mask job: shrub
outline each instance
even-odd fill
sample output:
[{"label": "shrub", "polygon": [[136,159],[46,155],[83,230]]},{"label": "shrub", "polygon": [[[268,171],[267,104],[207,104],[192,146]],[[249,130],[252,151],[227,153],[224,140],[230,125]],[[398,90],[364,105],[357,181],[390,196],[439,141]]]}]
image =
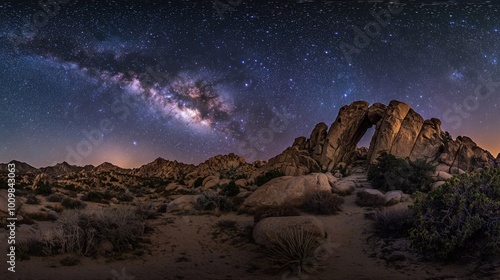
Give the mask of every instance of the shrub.
[{"label": "shrub", "polygon": [[384,191],[399,190],[411,194],[416,191],[428,191],[430,183],[432,183],[432,175],[436,168],[423,160],[419,160],[408,163],[404,159],[398,158],[390,154],[384,152],[377,159],[378,163],[371,165],[368,169],[368,180],[371,181],[373,187]]},{"label": "shrub", "polygon": [[385,201],[384,197],[368,194],[370,193],[362,192],[357,192],[357,198],[355,202],[358,206],[365,207],[376,207],[385,206]]},{"label": "shrub", "polygon": [[240,193],[240,189],[239,188],[234,181],[230,181],[230,183],[225,185],[223,185],[220,187],[222,191],[221,193],[226,196],[231,197],[233,197],[239,194]]},{"label": "shrub", "polygon": [[46,255],[44,250],[45,246],[45,244],[44,240],[37,237],[33,237],[24,241],[18,242],[16,248],[16,255],[17,255],[22,259],[29,259],[29,256],[42,256]]},{"label": "shrub", "polygon": [[195,181],[193,185],[193,188],[200,188],[198,187],[202,186],[202,184],[204,180],[204,178],[202,177],[198,177]]},{"label": "shrub", "polygon": [[40,200],[37,198],[35,194],[30,194],[26,197],[26,201],[25,203],[27,204],[38,205],[40,204]]},{"label": "shrub", "polygon": [[40,211],[40,212],[27,213],[24,215],[30,219],[38,221],[56,221],[57,219],[58,218],[54,215],[50,213],[44,211]]},{"label": "shrub", "polygon": [[310,232],[297,227],[288,227],[278,234],[276,236],[276,241],[273,246],[267,247],[265,253],[267,257],[279,263],[280,267],[290,269],[299,275],[303,272],[311,272],[315,271],[317,264],[315,253],[320,246],[320,241],[317,236]]},{"label": "shrub", "polygon": [[415,217],[415,222],[410,232],[410,239],[415,247],[425,252],[432,252],[437,258],[448,259],[463,252],[480,252],[486,254],[492,254],[500,252],[500,170],[487,168],[479,173],[463,174],[448,180],[446,184],[426,195],[420,193],[414,205]]},{"label": "shrub", "polygon": [[52,189],[50,185],[46,183],[42,182],[39,182],[35,190],[36,195],[37,194],[44,195],[50,195],[52,193]]},{"label": "shrub", "polygon": [[218,209],[218,210],[226,212],[234,210],[234,205],[231,199],[225,196],[214,193],[209,191],[204,191],[198,199],[195,207],[199,210],[213,210]]},{"label": "shrub", "polygon": [[83,195],[80,199],[83,201],[97,202],[98,203],[102,201],[104,197],[103,197],[102,193],[95,191],[91,191]]},{"label": "shrub", "polygon": [[286,175],[282,172],[278,170],[271,170],[255,178],[255,183],[257,186],[261,186],[273,179],[279,177],[284,176]]},{"label": "shrub", "polygon": [[120,194],[115,197],[120,201],[125,202],[129,202],[133,201],[134,197],[132,194],[128,193],[122,193],[124,194]]},{"label": "shrub", "polygon": [[254,223],[256,224],[260,221],[266,218],[271,217],[277,217],[296,216],[300,216],[300,212],[295,208],[291,206],[280,206],[278,207],[267,207],[258,209],[254,215]]},{"label": "shrub", "polygon": [[318,191],[320,192],[315,192],[307,196],[304,203],[301,207],[307,212],[313,214],[323,214],[330,215],[342,210],[340,206],[344,203],[344,199],[341,197],[328,191]]},{"label": "shrub", "polygon": [[411,211],[406,207],[396,207],[392,208],[386,208],[382,210],[378,210],[374,215],[374,229],[376,234],[382,237],[400,237],[407,236],[408,232],[412,225],[413,221],[413,217]]},{"label": "shrub", "polygon": [[68,209],[82,209],[86,207],[86,204],[80,200],[68,198],[64,198],[61,203],[62,206]]},{"label": "shrub", "polygon": [[155,209],[153,203],[149,202],[141,202],[137,203],[136,208],[136,213],[144,219],[153,219],[157,217],[158,216],[158,212]]},{"label": "shrub", "polygon": [[58,194],[52,194],[48,196],[47,195],[46,200],[49,202],[60,202],[62,201],[64,197],[62,195]]},{"label": "shrub", "polygon": [[114,251],[121,252],[134,247],[137,243],[144,232],[144,223],[142,218],[131,208],[119,208],[115,209],[107,208],[89,212],[82,212],[78,210],[73,210],[65,211],[58,221],[59,225],[49,232],[45,240],[45,250],[47,254],[70,253],[87,256],[92,256],[98,254],[99,245],[103,242],[110,242],[113,246]]}]

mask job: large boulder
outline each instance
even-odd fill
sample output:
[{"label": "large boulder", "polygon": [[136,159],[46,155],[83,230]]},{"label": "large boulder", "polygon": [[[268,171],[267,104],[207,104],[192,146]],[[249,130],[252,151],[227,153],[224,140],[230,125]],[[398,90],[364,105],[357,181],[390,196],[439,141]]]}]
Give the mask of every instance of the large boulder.
[{"label": "large boulder", "polygon": [[318,219],[312,216],[290,216],[288,217],[272,217],[261,220],[253,229],[253,238],[256,243],[268,247],[276,244],[277,235],[290,228],[296,228],[311,233],[319,238],[325,238],[325,231],[323,223]]},{"label": "large boulder", "polygon": [[179,212],[193,210],[200,195],[183,195],[168,203],[167,208],[167,213],[175,212]]},{"label": "large boulder", "polygon": [[255,191],[244,201],[243,205],[246,207],[255,208],[271,206],[280,206],[284,205],[299,206],[303,204],[306,197],[311,194],[320,191],[331,191],[331,186],[329,182],[329,178],[323,173],[313,173],[313,174],[295,177],[289,176],[278,177],[268,182],[260,187]]}]

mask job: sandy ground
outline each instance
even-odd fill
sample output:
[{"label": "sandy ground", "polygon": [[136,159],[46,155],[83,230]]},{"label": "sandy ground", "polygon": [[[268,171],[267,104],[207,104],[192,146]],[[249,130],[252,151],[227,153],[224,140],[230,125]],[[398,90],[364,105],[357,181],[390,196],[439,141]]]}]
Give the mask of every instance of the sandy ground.
[{"label": "sandy ground", "polygon": [[[253,217],[248,215],[226,214],[220,216],[210,215],[191,215],[187,216],[163,214],[157,219],[148,221],[148,225],[154,230],[146,235],[147,241],[140,250],[111,258],[99,257],[95,259],[80,257],[81,263],[75,266],[62,266],[59,261],[66,256],[32,257],[28,260],[18,261],[15,273],[7,272],[5,263],[6,255],[2,254],[2,270],[0,274],[1,279],[69,279],[74,280],[92,279],[135,280],[146,279],[283,279],[500,279],[500,262],[493,263],[493,275],[485,276],[477,273],[476,264],[457,263],[445,265],[433,262],[423,262],[400,241],[391,242],[374,238],[370,230],[372,222],[364,217],[365,212],[370,210],[354,205],[355,195],[347,196],[342,213],[330,216],[315,216],[324,223],[329,237],[328,249],[314,274],[298,277],[272,268],[272,263],[262,255],[262,249],[252,243],[251,232],[253,225]],[[220,229],[215,224],[222,220],[231,220],[236,222],[236,229]],[[403,260],[386,261],[380,256],[395,254],[400,253],[406,256]],[[0,233],[2,237],[0,251],[6,252],[6,230],[2,229]],[[50,222],[43,222],[44,226],[50,226]]]}]

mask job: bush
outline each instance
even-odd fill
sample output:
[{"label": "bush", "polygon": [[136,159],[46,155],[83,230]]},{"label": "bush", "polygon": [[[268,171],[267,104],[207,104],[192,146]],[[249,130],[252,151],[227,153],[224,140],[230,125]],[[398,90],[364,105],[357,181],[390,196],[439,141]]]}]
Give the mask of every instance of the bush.
[{"label": "bush", "polygon": [[82,209],[86,207],[86,204],[80,200],[68,198],[64,198],[61,203],[62,206],[68,209]]},{"label": "bush", "polygon": [[158,211],[155,210],[153,203],[149,202],[141,202],[137,203],[136,208],[136,213],[141,217],[144,219],[154,219],[159,215]]},{"label": "bush", "polygon": [[424,160],[419,160],[407,163],[405,160],[384,152],[377,159],[378,163],[371,165],[368,169],[368,180],[372,182],[372,187],[378,189],[385,191],[396,190],[400,190],[406,193],[412,194],[416,191],[429,191],[429,187],[432,182],[432,175],[436,168]]},{"label": "bush", "polygon": [[307,212],[313,214],[321,214],[330,215],[342,210],[340,206],[344,203],[344,199],[341,197],[328,191],[322,191],[316,192],[311,194],[307,196],[305,201],[302,207]]},{"label": "bush", "polygon": [[266,218],[271,217],[277,217],[296,216],[300,216],[300,212],[298,210],[291,206],[281,206],[277,207],[270,207],[262,208],[258,209],[254,215],[254,223],[256,224],[260,221]]},{"label": "bush", "polygon": [[222,191],[221,193],[226,196],[231,197],[233,197],[239,194],[240,193],[240,189],[239,188],[234,181],[230,181],[230,183],[225,185],[223,185],[220,187]]},{"label": "bush", "polygon": [[279,177],[284,176],[286,175],[282,172],[278,170],[271,170],[255,178],[255,183],[257,186],[261,186],[273,179]]},{"label": "bush", "polygon": [[374,215],[374,229],[376,234],[382,237],[402,237],[407,236],[408,232],[412,225],[413,221],[413,217],[411,211],[406,207],[397,207],[393,208],[387,208],[382,210],[378,210]]},{"label": "bush", "polygon": [[500,170],[487,168],[479,173],[463,174],[449,180],[442,186],[426,195],[420,193],[414,205],[415,217],[415,222],[410,232],[410,239],[415,247],[425,252],[432,252],[437,258],[448,259],[459,255],[463,252],[480,252],[484,254],[494,254],[500,252]]},{"label": "bush", "polygon": [[39,182],[36,189],[35,188],[35,193],[37,194],[44,195],[44,196],[52,194],[52,189],[50,185],[46,183],[42,182]]},{"label": "bush", "polygon": [[303,271],[308,273],[316,271],[317,261],[315,253],[321,244],[317,236],[310,232],[304,230],[298,227],[288,227],[276,236],[276,241],[274,245],[266,248],[265,254],[272,260],[277,261],[280,265],[280,267],[290,269],[300,275]]},{"label": "bush", "polygon": [[43,210],[39,212],[27,213],[24,215],[30,219],[38,221],[55,221],[57,220],[57,216],[51,213],[47,212],[46,212]]},{"label": "bush", "polygon": [[115,209],[107,208],[89,212],[83,212],[76,210],[65,211],[58,221],[59,225],[56,228],[49,232],[45,240],[45,250],[47,254],[70,253],[87,256],[93,256],[97,254],[99,249],[99,245],[103,242],[110,242],[113,246],[114,251],[121,252],[134,247],[137,243],[144,232],[144,223],[141,217],[135,213],[134,209],[130,208],[119,208]]},{"label": "bush", "polygon": [[37,237],[33,237],[23,241],[19,242],[17,246],[16,247],[16,254],[22,259],[29,259],[29,256],[42,256],[46,255],[44,250],[45,248],[45,244],[44,240]]},{"label": "bush", "polygon": [[219,209],[218,210],[226,212],[234,210],[234,205],[231,199],[225,196],[214,193],[209,191],[204,191],[198,199],[195,207],[199,210],[205,210],[203,211]]},{"label": "bush", "polygon": [[40,200],[37,198],[35,194],[29,194],[26,198],[26,202],[24,203],[34,205],[38,205],[40,204]]},{"label": "bush", "polygon": [[365,207],[378,207],[385,206],[385,201],[384,197],[372,195],[361,191],[362,192],[357,192],[357,198],[355,202],[358,206]]},{"label": "bush", "polygon": [[58,194],[52,194],[48,196],[47,195],[46,200],[49,202],[60,202],[62,201],[64,197],[62,195]]},{"label": "bush", "polygon": [[116,196],[117,199],[122,202],[129,202],[133,201],[134,197],[132,194],[128,193],[122,193],[124,194],[120,194]]}]

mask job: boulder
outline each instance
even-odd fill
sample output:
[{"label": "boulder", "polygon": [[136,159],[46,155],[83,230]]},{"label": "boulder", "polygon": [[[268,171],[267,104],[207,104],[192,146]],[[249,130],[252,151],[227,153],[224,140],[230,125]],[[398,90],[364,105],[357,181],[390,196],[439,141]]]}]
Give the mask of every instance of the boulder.
[{"label": "boulder", "polygon": [[397,204],[401,201],[403,193],[404,192],[397,190],[393,190],[395,191],[389,191],[384,194],[385,204],[388,205],[392,205]]},{"label": "boulder", "polygon": [[183,195],[168,203],[167,208],[167,213],[168,213],[193,210],[200,195]]},{"label": "boulder", "polygon": [[349,180],[340,180],[332,186],[332,191],[335,193],[342,195],[347,195],[351,193],[355,190],[357,186],[356,182]]},{"label": "boulder", "polygon": [[202,189],[204,190],[213,188],[219,185],[220,180],[219,179],[217,176],[208,176],[203,180],[202,185]]},{"label": "boulder", "polygon": [[253,238],[255,243],[268,247],[276,243],[276,237],[286,229],[295,227],[307,232],[311,233],[319,238],[325,238],[325,231],[323,223],[318,219],[312,216],[290,216],[288,217],[270,217],[262,220],[253,228]]},{"label": "boulder", "polygon": [[314,192],[323,191],[331,191],[331,187],[327,176],[322,173],[313,173],[313,174],[295,177],[289,176],[278,177],[268,182],[257,189],[244,201],[243,205],[247,207],[254,208],[270,206],[280,206],[284,205],[299,206],[303,204],[306,197]]},{"label": "boulder", "polygon": [[435,175],[439,182],[440,181],[445,181],[452,178],[453,176],[446,172],[442,171],[436,171],[436,174]]},{"label": "boulder", "polygon": [[438,181],[434,182],[431,186],[431,190],[434,190],[443,185],[447,182],[445,181]]}]

